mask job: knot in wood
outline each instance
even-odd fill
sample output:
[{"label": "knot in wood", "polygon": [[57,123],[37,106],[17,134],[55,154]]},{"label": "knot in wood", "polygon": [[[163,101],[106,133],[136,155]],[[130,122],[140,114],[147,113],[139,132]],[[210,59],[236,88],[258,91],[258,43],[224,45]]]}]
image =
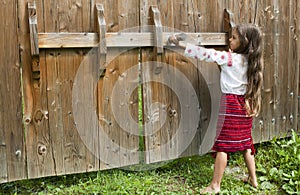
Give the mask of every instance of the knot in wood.
[{"label": "knot in wood", "polygon": [[17,157],[21,157],[22,152],[20,151],[22,150],[16,150],[15,154]]},{"label": "knot in wood", "polygon": [[47,147],[44,145],[39,145],[38,148],[38,154],[41,155],[46,154],[47,150]]},{"label": "knot in wood", "polygon": [[177,115],[177,111],[174,109],[170,109],[169,112],[169,116],[172,117],[176,116]]},{"label": "knot in wood", "polygon": [[25,116],[23,120],[24,120],[25,125],[28,126],[31,122],[31,116]]}]

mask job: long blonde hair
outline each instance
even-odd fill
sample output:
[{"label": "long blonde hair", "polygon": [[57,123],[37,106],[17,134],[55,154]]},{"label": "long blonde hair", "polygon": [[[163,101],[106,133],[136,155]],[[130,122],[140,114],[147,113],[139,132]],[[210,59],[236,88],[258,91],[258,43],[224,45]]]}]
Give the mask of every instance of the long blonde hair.
[{"label": "long blonde hair", "polygon": [[247,76],[248,82],[247,89],[245,95],[245,106],[247,111],[250,116],[257,116],[261,109],[261,100],[262,102],[261,93],[263,81],[263,72],[262,51],[261,47],[262,41],[261,32],[257,25],[249,24],[242,24],[234,27],[239,36],[240,44],[239,48],[236,49],[235,52],[247,55],[248,57],[248,65]]}]

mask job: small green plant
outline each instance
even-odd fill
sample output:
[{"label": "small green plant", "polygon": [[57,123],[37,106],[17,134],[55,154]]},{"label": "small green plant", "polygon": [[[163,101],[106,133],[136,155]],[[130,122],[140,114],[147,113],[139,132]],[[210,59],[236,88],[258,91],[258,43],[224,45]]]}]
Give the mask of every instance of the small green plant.
[{"label": "small green plant", "polygon": [[289,194],[300,194],[300,138],[295,131],[292,131],[290,138],[282,139],[274,139],[269,143],[271,144],[264,149],[266,150],[261,150],[259,154],[259,160],[257,164],[257,171],[260,175],[259,179],[261,182],[261,187],[268,190],[278,186],[284,191]]}]

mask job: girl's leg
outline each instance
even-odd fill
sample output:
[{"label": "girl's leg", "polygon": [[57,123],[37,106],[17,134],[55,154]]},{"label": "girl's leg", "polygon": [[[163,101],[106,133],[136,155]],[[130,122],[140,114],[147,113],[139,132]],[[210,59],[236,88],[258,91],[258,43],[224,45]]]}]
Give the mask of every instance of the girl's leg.
[{"label": "girl's leg", "polygon": [[255,162],[254,155],[251,154],[251,149],[246,149],[248,150],[245,150],[243,154],[246,165],[248,169],[250,182],[251,185],[256,188],[258,186],[256,174]]},{"label": "girl's leg", "polygon": [[210,193],[208,194],[216,193],[220,192],[220,187],[222,178],[227,164],[227,153],[221,152],[217,152],[216,158],[215,160],[213,177],[210,185],[201,191],[201,194],[203,194]]}]

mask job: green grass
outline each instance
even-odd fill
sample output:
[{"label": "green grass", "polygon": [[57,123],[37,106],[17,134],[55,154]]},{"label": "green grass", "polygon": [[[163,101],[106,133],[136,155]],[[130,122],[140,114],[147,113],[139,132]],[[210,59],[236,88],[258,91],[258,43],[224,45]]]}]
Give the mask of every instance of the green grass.
[{"label": "green grass", "polygon": [[[197,156],[175,160],[157,169],[145,171],[131,171],[118,169],[88,173],[54,177],[6,183],[0,185],[0,194],[100,194],[198,194],[202,188],[209,184],[212,176],[214,159],[209,154],[202,156]],[[256,156],[257,175],[259,180],[259,188],[255,189],[248,184],[243,183],[239,178],[247,172],[242,155],[238,153],[231,155],[222,183],[222,194],[300,194],[300,169],[299,165],[300,159],[300,138],[294,131],[290,138],[282,139],[275,139],[269,142],[256,145],[258,152]]]}]

